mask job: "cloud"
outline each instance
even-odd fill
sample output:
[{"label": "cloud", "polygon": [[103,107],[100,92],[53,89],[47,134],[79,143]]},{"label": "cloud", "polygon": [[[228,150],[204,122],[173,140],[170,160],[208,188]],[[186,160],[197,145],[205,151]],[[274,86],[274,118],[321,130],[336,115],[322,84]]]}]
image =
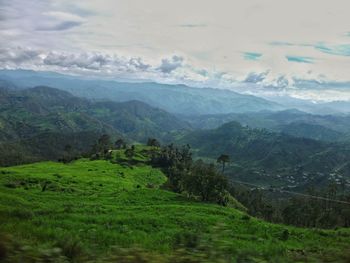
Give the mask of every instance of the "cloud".
[{"label": "cloud", "polygon": [[265,79],[268,74],[268,70],[267,72],[263,72],[259,73],[253,72],[249,73],[246,78],[245,78],[243,82],[250,83],[260,83]]},{"label": "cloud", "polygon": [[183,65],[184,59],[183,57],[177,56],[175,55],[169,59],[168,58],[162,59],[161,64],[158,68],[162,73],[168,74],[175,70]]},{"label": "cloud", "polygon": [[205,24],[181,24],[179,25],[178,26],[178,27],[187,28],[204,28],[208,26]]},{"label": "cloud", "polygon": [[295,46],[296,44],[289,42],[277,41],[273,41],[269,43],[269,45],[274,46]]},{"label": "cloud", "polygon": [[312,64],[314,60],[314,59],[310,57],[296,56],[291,56],[287,55],[286,58],[289,62],[305,63]]},{"label": "cloud", "polygon": [[317,50],[328,54],[342,56],[350,56],[350,44],[334,45],[328,45],[324,43],[319,43],[314,46],[314,48]]},{"label": "cloud", "polygon": [[112,64],[114,60],[110,57],[99,54],[84,53],[76,54],[63,53],[53,52],[48,53],[43,60],[43,64],[51,66],[58,66],[64,68],[74,68],[94,70],[99,70],[103,67],[108,64]]},{"label": "cloud", "polygon": [[245,60],[249,60],[254,61],[259,60],[262,55],[262,53],[250,52],[244,52],[243,55]]},{"label": "cloud", "polygon": [[31,63],[38,62],[41,60],[40,55],[40,51],[36,50],[21,48],[22,47],[18,47],[15,49],[3,49],[5,48],[0,49],[0,61],[2,65],[7,66],[5,65],[11,66],[15,66],[20,65],[23,63]]},{"label": "cloud", "polygon": [[163,83],[177,84],[180,83],[198,87],[205,87],[228,88],[239,92],[262,96],[278,96],[279,94],[315,100],[342,100],[346,98],[350,98],[350,91],[349,93],[350,82],[328,81],[324,75],[316,78],[313,74],[309,79],[298,78],[298,76],[278,74],[268,70],[251,72],[247,74],[245,78],[238,80],[233,74],[223,71],[218,71],[208,68],[202,68],[190,63],[187,57],[178,56],[164,57],[151,62],[146,62],[143,57],[128,57],[121,55],[96,52],[73,52],[49,51],[42,49],[33,49],[17,47],[18,48],[10,48],[0,49],[0,68],[16,69],[16,68],[51,71],[100,78],[142,80],[150,80]]},{"label": "cloud", "polygon": [[61,31],[70,29],[74,27],[80,26],[82,23],[83,22],[71,21],[66,21],[55,24],[40,26],[37,27],[36,30],[41,31]]}]

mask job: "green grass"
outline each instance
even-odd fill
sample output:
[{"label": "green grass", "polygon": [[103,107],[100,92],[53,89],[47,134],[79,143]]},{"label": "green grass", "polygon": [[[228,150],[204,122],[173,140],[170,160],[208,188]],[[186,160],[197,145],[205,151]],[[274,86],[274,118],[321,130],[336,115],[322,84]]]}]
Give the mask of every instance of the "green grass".
[{"label": "green grass", "polygon": [[[340,262],[350,247],[350,229],[330,230],[320,230],[302,229],[272,224],[247,216],[244,212],[231,208],[189,200],[184,196],[159,188],[167,179],[160,170],[151,168],[144,163],[146,159],[141,152],[148,149],[137,145],[137,164],[131,167],[102,160],[91,161],[82,159],[69,164],[46,162],[0,169],[0,232],[12,236],[12,239],[37,247],[60,247],[65,255],[77,261],[89,258],[95,259],[112,253],[114,247],[139,247],[147,251],[164,255],[172,254],[179,247],[191,248],[205,246],[212,251],[216,250],[229,255],[242,255],[249,256],[259,262],[283,262],[289,260],[293,262]],[[114,154],[120,159],[124,158],[121,150]],[[289,234],[287,238],[283,235],[287,230]]]}]

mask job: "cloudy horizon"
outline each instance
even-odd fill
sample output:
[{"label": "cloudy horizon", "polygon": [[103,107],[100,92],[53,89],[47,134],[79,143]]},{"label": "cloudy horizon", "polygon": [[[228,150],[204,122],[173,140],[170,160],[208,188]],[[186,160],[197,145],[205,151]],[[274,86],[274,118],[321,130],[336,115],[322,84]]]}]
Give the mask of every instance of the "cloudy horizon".
[{"label": "cloudy horizon", "polygon": [[153,0],[148,1],[126,0],[88,0],[84,1],[52,0],[0,0],[0,69],[32,69],[116,79],[149,80],[165,83],[182,83],[199,87],[208,86],[216,88],[228,88],[239,92],[265,96],[286,96],[317,101],[350,100],[350,19],[347,13],[350,7],[350,3],[345,0],[324,1],[312,0],[307,1],[267,0],[212,1],[208,0],[175,1]]}]

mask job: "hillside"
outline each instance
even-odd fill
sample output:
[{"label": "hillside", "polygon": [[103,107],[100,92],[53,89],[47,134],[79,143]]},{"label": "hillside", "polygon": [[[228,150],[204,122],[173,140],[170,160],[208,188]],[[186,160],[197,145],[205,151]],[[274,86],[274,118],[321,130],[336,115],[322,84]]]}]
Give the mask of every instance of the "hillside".
[{"label": "hillside", "polygon": [[237,113],[194,116],[189,117],[185,116],[181,116],[186,120],[195,128],[206,129],[214,129],[228,122],[235,121],[239,122],[244,126],[248,126],[252,128],[262,128],[277,132],[282,132],[293,136],[325,141],[348,141],[347,137],[350,133],[350,115],[323,115],[311,114],[296,110],[286,110],[275,112],[267,111],[252,113]]},{"label": "hillside", "polygon": [[189,115],[196,114],[212,114],[238,112],[255,112],[263,110],[274,110],[285,109],[281,105],[258,97],[240,94],[229,90],[222,90],[210,88],[194,88],[183,85],[169,85],[149,82],[147,83],[133,83],[101,80],[85,79],[48,72],[39,72],[20,70],[0,70],[0,79],[11,83],[18,88],[31,87],[40,85],[44,85],[68,91],[76,96],[97,100],[111,100],[119,102],[134,100],[138,100],[173,113]]},{"label": "hillside", "polygon": [[[56,159],[61,156],[65,145],[69,144],[82,151],[88,150],[97,138],[105,133],[109,134],[113,137],[124,137],[128,139],[144,142],[150,137],[155,137],[161,139],[174,130],[187,130],[191,128],[189,124],[162,110],[150,106],[142,102],[134,101],[119,103],[107,101],[103,102],[94,102],[76,97],[67,92],[48,87],[41,86],[22,90],[0,89],[0,149],[16,149],[17,154],[21,154],[25,160],[36,160],[44,157]],[[8,153],[11,155],[10,159],[16,159],[16,155]],[[80,137],[80,140],[70,139]],[[7,152],[3,151],[2,156]],[[2,159],[7,158],[6,154]],[[2,161],[0,163],[7,164]]]},{"label": "hillside", "polygon": [[0,246],[6,255],[6,262],[17,262],[20,257],[22,262],[45,260],[49,262],[173,262],[242,262],[346,262],[349,258],[349,249],[350,233],[347,229],[331,230],[303,229],[272,224],[253,218],[234,208],[199,202],[187,198],[183,195],[163,190],[160,186],[167,180],[162,172],[147,165],[146,148],[138,146],[135,158],[136,164],[131,166],[123,161],[122,152],[116,150],[114,154],[118,162],[114,163],[103,160],[90,161],[84,158],[69,164],[46,162],[0,169],[0,231],[1,235]]},{"label": "hillside", "polygon": [[191,132],[178,139],[179,144],[190,144],[197,156],[216,160],[220,154],[227,154],[231,157],[232,165],[229,166],[228,175],[248,181],[265,185],[290,186],[294,187],[305,184],[312,180],[314,188],[317,184],[322,182],[321,177],[327,180],[345,178],[350,179],[347,173],[339,168],[347,165],[350,152],[350,147],[345,144],[332,144],[304,138],[298,138],[282,134],[274,133],[266,130],[254,129],[242,126],[236,122],[229,122],[216,129],[208,130],[200,130]]}]

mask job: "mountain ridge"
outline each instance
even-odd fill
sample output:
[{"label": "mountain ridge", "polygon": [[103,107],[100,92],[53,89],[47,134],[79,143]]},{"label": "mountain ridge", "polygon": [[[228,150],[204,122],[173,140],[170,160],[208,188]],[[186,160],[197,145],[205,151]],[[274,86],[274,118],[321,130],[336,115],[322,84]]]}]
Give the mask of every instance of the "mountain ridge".
[{"label": "mountain ridge", "polygon": [[191,87],[181,84],[175,85],[150,82],[137,83],[133,82],[121,82],[110,80],[105,80],[83,79],[78,77],[66,76],[61,74],[29,71],[12,71],[0,70],[0,78],[12,82],[20,88],[41,85],[45,85],[65,90],[70,92],[74,95],[80,97],[97,100],[103,100],[107,99],[120,102],[122,101],[139,100],[151,105],[161,108],[171,113],[190,114],[215,113],[241,112],[248,111],[259,111],[264,109],[279,110],[284,107],[275,102],[269,101],[262,98],[250,95],[241,94],[230,90],[209,88],[199,88]]}]

